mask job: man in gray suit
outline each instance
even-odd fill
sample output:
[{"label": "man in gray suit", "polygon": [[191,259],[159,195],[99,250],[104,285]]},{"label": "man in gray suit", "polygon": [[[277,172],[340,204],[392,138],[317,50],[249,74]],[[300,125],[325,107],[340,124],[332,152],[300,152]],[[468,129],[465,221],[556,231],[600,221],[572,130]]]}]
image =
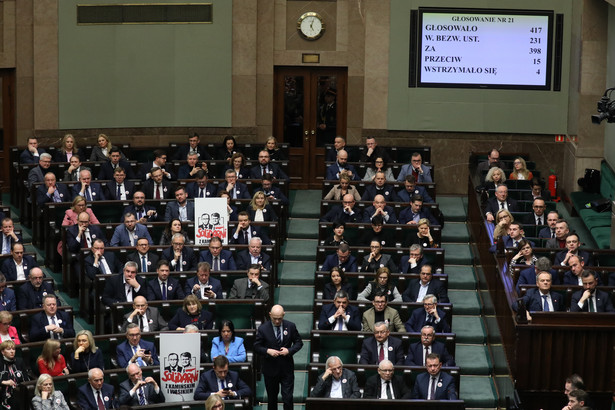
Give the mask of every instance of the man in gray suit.
[{"label": "man in gray suit", "polygon": [[120,384],[120,405],[140,406],[157,403],[164,403],[165,399],[164,395],[153,377],[147,377],[143,379],[141,367],[133,363],[128,365],[126,370],[129,378]]},{"label": "man in gray suit", "polygon": [[194,202],[188,199],[186,191],[183,186],[180,186],[175,189],[175,195],[176,201],[168,203],[166,208],[165,217],[165,221],[170,221],[177,218],[181,220],[182,222],[187,221],[194,221]]},{"label": "man in gray suit", "polygon": [[157,308],[149,307],[146,298],[142,296],[138,296],[134,298],[133,305],[134,310],[131,312],[124,315],[124,321],[121,328],[121,332],[125,332],[129,324],[133,323],[139,325],[141,332],[150,332],[166,330],[168,329],[167,321],[161,316]]},{"label": "man in gray suit", "polygon": [[312,397],[339,398],[360,398],[361,396],[356,376],[352,371],[343,368],[343,364],[340,358],[336,356],[332,356],[327,359],[325,372],[318,377],[317,383],[314,387],[310,395]]},{"label": "man in gray suit", "polygon": [[263,281],[260,280],[260,274],[261,266],[257,264],[251,264],[247,273],[247,279],[245,278],[236,279],[233,284],[232,288],[228,297],[228,299],[263,299],[266,303],[269,298],[269,285]]}]

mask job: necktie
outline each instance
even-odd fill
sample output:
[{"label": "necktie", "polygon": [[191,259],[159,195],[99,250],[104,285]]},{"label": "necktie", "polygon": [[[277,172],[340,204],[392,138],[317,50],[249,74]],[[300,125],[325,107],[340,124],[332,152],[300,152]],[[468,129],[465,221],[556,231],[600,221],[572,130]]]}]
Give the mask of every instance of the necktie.
[{"label": "necktie", "polygon": [[143,317],[142,315],[138,315],[139,319],[139,327],[142,332],[143,330]]},{"label": "necktie", "polygon": [[117,190],[116,199],[121,199],[121,186],[119,183],[117,186]]},{"label": "necktie", "polygon": [[388,399],[392,399],[392,393],[390,383],[390,381],[386,381],[386,398]]},{"label": "necktie", "polygon": [[282,343],[281,333],[280,328],[276,326],[275,328],[276,334],[276,340],[277,338],[279,342]]},{"label": "necktie", "polygon": [[143,256],[141,258],[142,265],[141,268],[141,272],[147,272],[147,263],[146,258],[147,257]]},{"label": "necktie", "polygon": [[101,273],[102,274],[106,274],[108,273],[105,268],[104,262],[104,257],[101,257],[99,261],[99,269]]},{"label": "necktie", "polygon": [[543,311],[546,312],[550,311],[548,302],[547,295],[542,295],[543,301]]},{"label": "necktie", "polygon": [[590,296],[589,300],[588,298],[589,308],[589,312],[596,312],[593,299],[593,296]]},{"label": "necktie", "polygon": [[57,188],[54,192],[53,196],[54,198],[54,202],[61,202],[61,199],[58,191]]},{"label": "necktie", "polygon": [[504,202],[500,202],[500,208],[501,210],[505,209]]},{"label": "necktie", "polygon": [[249,244],[248,231],[249,230],[244,230],[244,240],[245,244]]},{"label": "necktie", "polygon": [[92,201],[92,197],[90,192],[90,188],[88,186],[86,189],[86,198],[88,202]]},{"label": "necktie", "polygon": [[342,317],[338,317],[338,329],[336,329],[340,331],[343,330],[343,325],[344,321]]},{"label": "necktie", "polygon": [[430,352],[429,351],[429,346],[426,346],[425,349],[424,355],[424,359],[423,364],[426,365],[427,356],[428,356]]},{"label": "necktie", "polygon": [[431,400],[435,400],[436,382],[436,378],[437,377],[433,376],[431,378],[431,382],[430,397],[427,399]]},{"label": "necktie", "polygon": [[81,248],[88,248],[87,237],[85,231],[84,231],[81,237]]},{"label": "necktie", "polygon": [[99,410],[104,410],[105,408],[105,406],[102,400],[101,393],[99,389],[97,392],[97,405]]},{"label": "necktie", "polygon": [[162,282],[161,289],[162,298],[163,300],[167,300],[167,289],[166,282]]},{"label": "necktie", "polygon": [[160,184],[156,184],[155,193],[155,199],[161,199],[159,187],[160,187]]},{"label": "necktie", "polygon": [[126,284],[126,295],[127,301],[132,301],[132,287],[128,284]]},{"label": "necktie", "polygon": [[267,168],[268,167],[264,166],[262,168],[262,176],[265,176],[267,173]]},{"label": "necktie", "polygon": [[537,217],[536,224],[538,225],[542,225],[542,219],[541,217]]},{"label": "necktie", "polygon": [[215,271],[219,271],[220,269],[219,261],[219,257],[215,256],[217,257],[214,257],[214,266],[213,270]]},{"label": "necktie", "polygon": [[146,401],[143,389],[143,387],[138,388],[139,404],[140,405],[142,406],[147,404]]},{"label": "necktie", "polygon": [[[59,338],[58,334],[52,331],[48,333],[50,333],[52,339],[57,339]],[[51,319],[52,324],[55,325],[57,324],[55,318],[55,316],[52,316]]]},{"label": "necktie", "polygon": [[553,228],[551,231],[551,238],[555,238],[555,231]]},{"label": "necktie", "polygon": [[143,217],[143,208],[141,208],[137,210],[137,218],[140,219]]},{"label": "necktie", "polygon": [[199,197],[202,198],[204,197],[204,189],[202,188],[200,188],[200,192]]},{"label": "necktie", "polygon": [[[141,367],[146,365],[145,364],[142,359],[141,357],[137,357],[136,363]],[[133,354],[137,354],[137,347],[135,346],[132,347],[133,351]]]},{"label": "necktie", "polygon": [[382,343],[380,343],[379,355],[378,362],[379,363],[385,359],[384,344]]}]

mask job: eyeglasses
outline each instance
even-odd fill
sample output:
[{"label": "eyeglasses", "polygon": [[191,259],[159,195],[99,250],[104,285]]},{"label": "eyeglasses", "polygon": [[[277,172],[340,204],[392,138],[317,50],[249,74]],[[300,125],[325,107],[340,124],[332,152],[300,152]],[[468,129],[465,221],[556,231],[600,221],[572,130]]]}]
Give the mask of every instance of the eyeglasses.
[{"label": "eyeglasses", "polygon": [[391,369],[378,369],[382,372],[387,373],[391,373],[395,370]]}]

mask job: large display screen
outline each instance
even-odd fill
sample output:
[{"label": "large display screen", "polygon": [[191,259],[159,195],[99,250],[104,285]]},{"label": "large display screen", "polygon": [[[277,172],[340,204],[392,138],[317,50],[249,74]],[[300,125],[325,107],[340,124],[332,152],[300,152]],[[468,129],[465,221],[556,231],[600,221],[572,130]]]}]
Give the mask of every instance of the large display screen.
[{"label": "large display screen", "polygon": [[417,59],[418,87],[513,88],[549,90],[551,86],[551,70],[553,27],[553,11],[480,9],[419,8],[419,25]]}]

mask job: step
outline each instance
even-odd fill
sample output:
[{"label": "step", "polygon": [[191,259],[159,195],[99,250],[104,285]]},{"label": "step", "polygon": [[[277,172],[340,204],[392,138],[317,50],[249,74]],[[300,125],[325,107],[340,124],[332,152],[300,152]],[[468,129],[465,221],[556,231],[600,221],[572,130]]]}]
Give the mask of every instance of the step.
[{"label": "step", "polygon": [[465,243],[469,242],[470,235],[466,222],[446,222],[442,231],[442,242],[456,242]]},{"label": "step", "polygon": [[313,327],[313,314],[310,308],[310,311],[296,312],[285,310],[285,320],[289,320],[295,324],[303,340],[309,339],[311,331]]},{"label": "step", "polygon": [[[299,403],[303,402],[308,392],[308,374],[304,371],[294,371],[295,378],[294,382],[293,399],[295,403]],[[256,382],[256,404],[260,404],[263,409],[267,407],[265,404],[263,407],[262,403],[267,402],[267,395],[263,376],[260,380]],[[281,392],[278,395],[278,407],[281,408],[282,404]],[[255,409],[260,407],[254,406]]]},{"label": "step", "polygon": [[467,219],[467,205],[464,201],[464,198],[460,196],[454,196],[438,195],[436,200],[439,206],[440,211],[442,212],[445,218],[445,227],[447,222],[465,222]]},{"label": "step", "polygon": [[457,343],[455,349],[455,358],[457,366],[459,366],[462,375],[487,375],[491,374],[492,363],[489,358],[487,346],[481,345],[470,345]]},{"label": "step", "polygon": [[314,285],[314,278],[315,266],[314,262],[292,261],[286,261],[278,264],[278,280],[281,285]]},{"label": "step", "polygon": [[470,316],[456,315],[455,313],[453,323],[452,330],[456,335],[456,343],[477,344],[482,344],[486,343],[486,331],[481,317],[477,316]]},{"label": "step", "polygon": [[448,264],[469,265],[473,265],[473,256],[470,245],[465,243],[443,243],[441,248],[445,249],[445,259]]},{"label": "step", "polygon": [[481,315],[481,306],[476,291],[470,290],[451,290],[449,286],[448,296],[453,306],[453,313],[455,317],[458,315]]},{"label": "step", "polygon": [[444,269],[444,273],[448,274],[448,289],[454,289],[475,290],[477,287],[477,280],[473,266],[463,265],[453,265],[445,264]]},{"label": "step", "polygon": [[311,350],[311,341],[308,339],[303,340],[304,346],[293,356],[294,362],[294,369],[297,370],[306,371],[307,367],[310,362]]},{"label": "step", "polygon": [[467,408],[496,408],[497,404],[497,399],[495,386],[491,377],[487,376],[474,376],[462,375],[460,379],[460,398],[464,400]]},{"label": "step", "polygon": [[292,190],[289,192],[290,208],[290,216],[300,218],[320,218],[320,202],[322,198],[322,194],[320,190]]},{"label": "step", "polygon": [[316,253],[318,242],[317,240],[307,239],[288,239],[282,246],[281,252],[283,260],[313,261],[315,264],[316,257]]},{"label": "step", "polygon": [[275,289],[275,300],[284,307],[285,311],[311,311],[313,307],[314,297],[314,286],[294,286],[284,285]]},{"label": "step", "polygon": [[287,225],[287,237],[295,239],[318,239],[318,219],[312,218],[289,218]]}]

